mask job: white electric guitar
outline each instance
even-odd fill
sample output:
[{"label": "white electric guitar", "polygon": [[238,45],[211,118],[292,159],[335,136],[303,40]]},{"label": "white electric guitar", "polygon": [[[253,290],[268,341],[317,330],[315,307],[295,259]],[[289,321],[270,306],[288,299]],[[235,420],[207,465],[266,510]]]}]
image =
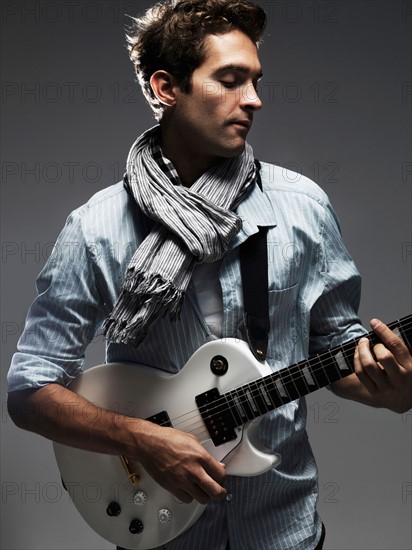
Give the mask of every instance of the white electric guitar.
[{"label": "white electric guitar", "polygon": [[[327,352],[274,373],[268,365],[255,359],[246,343],[235,339],[211,341],[197,350],[178,374],[172,375],[160,370],[130,363],[115,363],[98,366],[86,371],[70,384],[70,389],[101,407],[131,416],[150,420],[164,426],[171,426],[195,435],[202,444],[217,460],[225,463],[228,475],[251,476],[262,474],[280,463],[280,457],[263,448],[259,441],[258,430],[260,417],[270,411],[353,373],[352,362],[356,341],[352,341]],[[131,463],[124,457],[99,454],[54,443],[54,450],[63,481],[77,509],[89,525],[102,537],[115,544],[128,549],[146,550],[167,543],[188,529],[202,514],[204,506],[196,502],[184,504],[155,482],[138,463]],[[388,326],[402,337],[408,347],[412,347],[412,314]],[[373,344],[379,341],[373,332],[369,336]]]}]

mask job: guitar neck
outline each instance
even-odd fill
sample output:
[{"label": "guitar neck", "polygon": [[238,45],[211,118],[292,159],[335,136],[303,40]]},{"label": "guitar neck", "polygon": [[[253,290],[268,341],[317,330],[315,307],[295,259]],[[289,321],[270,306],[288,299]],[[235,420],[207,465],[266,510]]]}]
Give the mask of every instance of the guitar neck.
[{"label": "guitar neck", "polygon": [[[221,407],[227,410],[228,407],[237,427],[285,404],[316,391],[353,373],[353,359],[356,346],[360,338],[348,342],[308,359],[230,391],[221,396]],[[412,314],[388,325],[390,329],[400,336],[408,347],[412,349]],[[380,341],[373,331],[366,335],[373,346]]]}]

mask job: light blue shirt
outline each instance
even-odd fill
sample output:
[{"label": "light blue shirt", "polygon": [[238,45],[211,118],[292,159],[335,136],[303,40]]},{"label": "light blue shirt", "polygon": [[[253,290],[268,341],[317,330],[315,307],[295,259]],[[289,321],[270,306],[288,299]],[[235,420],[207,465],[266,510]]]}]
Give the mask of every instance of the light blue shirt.
[{"label": "light blue shirt", "polygon": [[[326,195],[316,184],[302,176],[288,174],[290,183],[285,180],[283,168],[262,163],[263,193],[257,186],[238,207],[237,212],[243,221],[243,226],[222,262],[219,275],[224,309],[222,336],[243,338],[243,304],[238,250],[240,244],[260,226],[268,226],[269,299],[271,323],[267,360],[273,371],[291,365],[311,354],[326,350],[365,333],[357,316],[360,294],[360,277],[342,241],[337,220]],[[38,387],[55,382],[66,385],[82,371],[85,351],[116,302],[127,266],[135,250],[150,229],[150,223],[142,216],[133,200],[120,183],[102,190],[70,215],[49,259],[37,281],[39,295],[32,306],[8,375],[9,391]],[[189,531],[163,547],[169,550],[223,550],[229,536],[232,550],[310,550],[316,547],[321,531],[321,523],[316,511],[317,490],[317,470],[306,432],[306,402],[300,398],[264,416],[261,423],[261,437],[266,446],[283,455],[281,465],[263,475],[249,478],[229,477],[226,484],[231,500],[211,503],[201,517]],[[179,321],[171,323],[167,317],[158,320],[140,346],[107,343],[106,361],[129,361],[158,367],[174,373],[184,365],[196,349],[214,337],[201,313],[192,284],[186,296]]]}]

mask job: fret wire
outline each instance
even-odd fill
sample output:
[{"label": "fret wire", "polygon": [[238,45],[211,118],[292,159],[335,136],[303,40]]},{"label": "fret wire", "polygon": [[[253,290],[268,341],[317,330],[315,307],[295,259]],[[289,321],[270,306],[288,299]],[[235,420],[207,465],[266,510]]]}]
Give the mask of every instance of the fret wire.
[{"label": "fret wire", "polygon": [[[348,357],[346,357],[345,348],[354,348],[357,342],[351,341],[348,342],[332,350],[328,350],[319,356],[322,358],[327,354],[330,356],[334,363],[336,363],[336,360],[331,352],[341,348],[342,353],[348,361]],[[306,360],[304,360],[296,364],[300,366],[304,364],[307,366],[311,364]],[[281,380],[284,384],[288,382],[287,378],[281,374]],[[290,367],[285,368],[277,372],[280,373],[284,370],[289,370]],[[349,363],[349,369],[352,370],[351,365]],[[289,375],[292,380],[293,376]],[[312,359],[308,361],[313,361],[314,357]],[[328,361],[329,365],[330,365],[331,361]],[[315,373],[316,369],[313,369]],[[302,376],[299,373],[298,376]],[[321,364],[322,368],[324,366]],[[285,388],[287,393],[287,388]],[[329,378],[327,375],[327,379]],[[318,363],[319,365],[319,360]],[[290,398],[290,393],[289,396]]]},{"label": "fret wire", "polygon": [[[296,377],[293,376],[293,374],[291,374],[291,379],[296,391],[298,394],[299,397],[300,393],[300,392],[296,384]],[[293,367],[296,371],[297,367],[295,366],[290,368],[293,369]]]},{"label": "fret wire", "polygon": [[[318,357],[318,362],[320,365],[322,375],[323,374],[327,381],[327,383],[326,385],[330,383],[329,379],[325,370],[323,366],[322,359],[320,354]],[[321,385],[324,387],[324,384]]]},{"label": "fret wire", "polygon": [[[266,388],[266,384],[264,380],[264,378],[263,378],[259,381],[260,383],[260,388],[263,395],[263,399],[266,407],[267,407],[267,412],[273,410],[274,406],[270,393],[268,392]],[[266,402],[269,401],[269,404]]]},{"label": "fret wire", "polygon": [[[253,386],[255,382],[256,381],[252,381],[248,386],[249,390],[249,392],[247,392],[248,400],[251,408],[251,412],[254,416],[254,418],[256,418],[260,415],[255,413],[257,412],[255,411],[259,411],[259,408],[254,397],[253,390]],[[254,404],[251,404],[251,400],[252,402]]]},{"label": "fret wire", "polygon": [[[276,384],[273,380],[278,380],[281,384],[287,396],[290,401],[294,400],[291,396],[287,386],[284,382],[284,378],[279,376],[280,370],[272,375],[259,379],[255,380],[250,383],[245,385],[241,388],[242,392],[241,393],[237,392],[240,406],[241,405],[244,412],[244,418],[248,419],[248,415],[251,416],[242,404],[246,403],[248,408],[252,413],[253,411],[250,407],[250,401],[245,390],[249,388],[252,392],[252,399],[253,397],[253,392],[260,391],[256,383],[259,382],[264,381],[270,399],[275,408],[278,406],[273,403],[273,399],[269,392],[275,391],[282,405],[284,402],[285,398],[279,394],[279,390]],[[319,370],[319,365],[326,381],[329,382],[330,380],[325,371],[325,368],[319,360],[319,356],[299,363],[299,366],[305,365],[314,380],[316,389],[320,389],[321,387],[317,379],[316,374]],[[303,373],[297,371],[297,375],[301,380],[303,379],[309,393],[311,393],[316,390],[309,387]],[[312,361],[317,358],[317,366],[312,367],[309,369],[311,360]],[[332,354],[329,361],[329,366],[332,362],[336,362]],[[290,374],[290,382],[295,378]],[[272,384],[272,389],[267,385]],[[299,396],[301,396],[303,392],[299,392]],[[251,387],[255,385],[255,390]]]},{"label": "fret wire", "polygon": [[[266,413],[268,410],[265,397],[263,395],[260,387],[261,379],[257,379],[254,384],[256,391],[257,399],[254,397],[255,402],[257,406],[258,411],[260,411],[261,415]],[[261,409],[263,408],[264,410]]]},{"label": "fret wire", "polygon": [[319,356],[310,359],[310,363],[314,362],[313,363],[313,366],[310,366],[310,371],[319,389],[325,385],[327,385],[320,382],[319,383],[319,378],[321,378],[322,377],[318,375],[324,375],[323,368],[321,372],[318,366],[319,362]]},{"label": "fret wire", "polygon": [[254,404],[256,409],[256,411],[252,405],[251,406],[251,410],[254,415],[254,418],[261,416],[260,408],[258,403],[255,397],[255,392],[254,394],[253,385],[258,390],[257,386],[256,381],[252,381],[249,385],[251,390],[248,394],[249,398],[249,403],[251,400]]},{"label": "fret wire", "polygon": [[[354,350],[359,339],[350,341],[349,341],[337,347],[327,351],[317,357],[316,364],[312,368],[310,364],[316,358],[312,358],[309,360],[304,360],[296,364],[295,366],[301,366],[303,365],[307,367],[312,377],[316,383],[317,389],[321,387],[317,379],[317,374],[319,371],[319,363],[326,378],[329,382],[329,377],[321,361],[326,358],[326,354],[330,354],[330,358],[328,361],[328,367],[331,367],[331,360],[333,360],[333,365],[336,370],[336,360],[334,356],[331,352],[340,349],[345,360],[349,363],[348,368],[349,372],[353,372],[353,368],[350,360],[353,356]],[[291,367],[288,367],[275,373],[277,376],[272,379],[274,380],[278,380],[281,384],[290,401],[293,400],[286,385],[290,382],[287,380],[286,373],[290,377],[290,381],[293,382],[294,377],[286,372]],[[273,402],[271,391],[275,391],[281,402],[284,403],[285,398],[279,394],[279,390],[275,382],[270,379],[270,382],[265,380],[264,383],[267,389],[270,400],[276,409],[277,406]],[[408,323],[395,322],[387,326],[394,328],[401,326],[402,330],[410,328],[412,325],[412,321],[408,321]],[[299,371],[298,375],[301,379],[304,378],[305,385],[308,387],[309,393],[312,393],[314,390],[308,386],[307,381]],[[371,340],[376,338],[372,338],[374,333],[364,335]],[[242,396],[238,396],[240,406],[242,406]],[[272,389],[269,388],[268,383],[273,384]],[[255,380],[254,382],[257,390],[259,391]],[[284,369],[285,371],[284,375],[280,374]],[[345,373],[341,378],[348,376]],[[247,412],[243,406],[244,413],[248,413]],[[253,388],[252,390],[252,399],[253,397]],[[407,319],[411,319],[410,315]],[[246,403],[248,403],[248,397],[247,399]]]},{"label": "fret wire", "polygon": [[274,386],[281,400],[282,405],[289,402],[290,401],[290,397],[287,391],[287,388],[285,388],[281,379],[280,371],[277,371],[275,376],[273,378],[274,382]]},{"label": "fret wire", "polygon": [[273,410],[278,407],[277,406],[273,401],[271,393],[268,389],[267,386],[267,381],[265,377],[264,376],[261,380],[261,382],[265,389],[265,393],[267,396],[271,404],[271,408],[267,411]]},{"label": "fret wire", "polygon": [[[305,384],[308,391],[307,393],[309,394],[313,391],[310,388],[307,380],[303,369],[302,368],[301,372],[304,383]],[[305,368],[306,367],[310,375],[310,373],[309,368],[308,368],[306,364]],[[313,380],[313,377],[312,378]]]},{"label": "fret wire", "polygon": [[[244,412],[243,417],[248,420],[251,412],[254,414],[250,406],[250,400],[246,391],[249,388],[252,392],[251,396],[253,399],[253,385],[255,386],[257,391],[260,391],[256,384],[258,382],[263,380],[268,390],[271,401],[273,404],[273,400],[269,392],[275,390],[282,404],[284,404],[285,397],[284,397],[279,394],[279,390],[276,384],[276,379],[280,382],[290,402],[294,400],[291,396],[287,386],[284,382],[286,378],[278,375],[283,371],[279,371],[269,376],[264,378],[255,380],[237,389],[242,391],[233,390],[227,393],[236,393],[239,400],[239,404]],[[300,361],[295,367],[305,365],[308,369],[315,383],[316,390],[322,387],[317,380],[317,372],[322,372],[325,380],[329,383],[329,378],[326,373],[324,367],[320,361],[318,356],[309,360]],[[305,384],[311,394],[314,390],[308,386],[305,378]],[[314,361],[316,358],[316,365],[311,367],[310,363]],[[303,377],[302,373],[297,372],[297,376],[302,379]],[[294,377],[288,374],[291,380],[285,383],[293,381]],[[268,386],[268,383],[273,385],[271,390]],[[284,375],[288,373],[286,371],[290,369],[286,367]],[[331,358],[334,362],[336,361],[331,354]],[[247,409],[242,405],[247,404]],[[332,364],[330,360],[328,364]],[[219,403],[217,399],[215,403]],[[302,395],[300,391],[299,396]],[[319,366],[320,365],[321,371],[320,371]],[[268,378],[267,382],[265,378]]]},{"label": "fret wire", "polygon": [[[309,390],[307,386],[305,378],[303,373],[301,369],[299,369],[298,365],[294,365],[296,366],[292,367],[291,374],[294,384],[299,395],[302,396],[307,394]],[[302,386],[304,386],[304,390],[302,392]],[[294,372],[296,374],[293,374],[293,370]]]},{"label": "fret wire", "polygon": [[268,392],[273,403],[273,400],[271,394],[273,392],[275,392],[275,394],[278,400],[279,404],[274,407],[276,408],[282,405],[283,404],[283,400],[275,383],[273,383],[273,378],[275,373],[269,376],[267,381],[265,379],[265,385],[267,386],[267,382],[271,383],[272,385],[272,389],[268,388]]},{"label": "fret wire", "polygon": [[[341,347],[341,351],[337,352],[338,353],[333,354],[331,349],[330,352],[331,358],[333,359],[338,377],[335,381],[340,380],[347,376],[349,374],[345,371],[350,370],[348,371],[352,372],[352,370],[348,364],[348,363],[344,355],[342,348]],[[340,353],[343,358],[345,364],[347,368],[342,373],[342,369],[340,367],[339,361],[338,361],[337,357]]]},{"label": "fret wire", "polygon": [[[249,399],[247,397],[243,397],[237,391],[239,399],[239,403],[242,408],[244,412],[244,417],[246,421],[255,418],[255,415],[250,407],[249,403]],[[289,401],[295,400],[291,398],[290,394],[284,384],[282,386],[287,391]],[[220,398],[215,401],[216,405],[221,406],[221,400]],[[250,414],[247,409],[254,414],[253,415],[252,418],[249,418]],[[273,388],[278,392],[277,386],[274,383]],[[283,405],[284,403],[284,398],[280,397]],[[213,413],[213,407],[210,407],[210,412]],[[317,390],[321,388],[318,383]],[[245,386],[251,387],[251,383]],[[240,418],[243,424],[244,423],[242,418]],[[315,372],[314,368],[311,372]],[[225,397],[224,393],[221,397]],[[243,390],[242,392],[244,395],[245,393]],[[324,371],[323,367],[321,371]],[[246,407],[243,405],[246,403]],[[239,423],[235,424],[239,426]],[[322,373],[326,376],[324,372]],[[315,390],[311,390],[310,394],[311,392]],[[328,377],[325,378],[328,380]],[[317,370],[319,371],[319,367]],[[279,379],[279,377],[276,378]],[[214,407],[217,408],[217,406]],[[319,365],[319,360],[318,363]]]},{"label": "fret wire", "polygon": [[[329,384],[334,382],[341,379],[341,373],[336,359],[334,354],[332,354],[331,350],[328,350],[328,354],[331,359],[329,363],[326,368],[326,372],[329,380]],[[328,372],[329,370],[331,377],[332,375],[333,380],[331,380],[329,374],[328,376]],[[332,370],[333,368],[333,372],[331,372]]]},{"label": "fret wire", "polygon": [[307,395],[310,391],[310,390],[307,383],[306,378],[302,369],[298,369],[296,373],[298,382],[298,387],[304,388],[303,391],[303,395]]},{"label": "fret wire", "polygon": [[258,408],[255,400],[253,395],[253,391],[252,386],[253,388],[254,381],[252,381],[248,386],[248,390],[246,394],[250,408],[250,411],[252,416],[251,420],[258,417],[259,416],[258,412]]},{"label": "fret wire", "polygon": [[[270,375],[261,379],[266,387],[269,398],[274,407],[280,406],[284,401],[284,397],[280,396],[279,391],[276,385],[273,381],[275,378]],[[349,359],[348,355],[353,355],[357,340],[355,341],[350,341],[332,350],[328,350],[335,363],[337,361],[331,352],[340,349],[345,360],[348,364]],[[307,368],[312,378],[315,382],[315,385],[318,389],[319,387],[316,377],[312,376],[316,370],[315,366],[312,369],[312,374],[309,369],[310,363],[313,359],[309,360],[303,360],[296,364],[303,368]],[[412,321],[408,321],[408,323],[393,323],[392,326],[397,325],[401,326],[401,328],[407,330],[412,327]],[[280,405],[275,405],[272,395],[274,391],[280,402]],[[310,391],[309,394],[316,390],[310,388],[305,377],[305,383]],[[243,420],[237,411],[237,407],[233,407],[240,420]],[[354,372],[350,362],[348,368],[349,372]],[[181,416],[183,417],[198,411],[192,411]],[[242,403],[240,399],[239,406],[242,407]],[[348,375],[346,373],[341,377],[343,378]],[[227,393],[235,393],[234,391]],[[412,318],[410,315],[408,319]],[[272,387],[270,390],[270,384]]]},{"label": "fret wire", "polygon": [[289,402],[293,400],[291,397],[289,392],[288,389],[283,382],[283,378],[282,371],[281,369],[277,374],[278,374],[277,380],[281,383],[282,387],[285,391],[289,399]]},{"label": "fret wire", "polygon": [[347,345],[341,347],[344,347],[343,354],[346,360],[350,365],[352,372],[354,372],[353,361],[355,351],[357,343],[352,341],[353,342],[348,342]]},{"label": "fret wire", "polygon": [[245,392],[244,388],[249,386],[249,384],[245,385],[238,389],[242,393],[238,396],[241,398],[242,407],[246,416],[247,420],[252,420],[253,418],[253,414],[251,419],[250,417],[251,415],[250,413],[252,412],[250,406],[249,401]]},{"label": "fret wire", "polygon": [[234,421],[236,427],[237,424],[238,425],[232,409],[234,408],[228,401],[227,394],[223,394],[223,397],[225,397],[227,405],[230,411],[230,413]]},{"label": "fret wire", "polygon": [[[314,383],[314,387],[316,387],[316,389],[319,389],[316,379],[313,376],[311,372],[310,365],[310,361],[307,359],[303,360],[305,361],[299,362],[304,365],[303,366],[302,372],[304,372],[303,369],[306,368],[310,376]],[[308,386],[309,392],[310,393],[311,393],[316,390],[311,389],[308,384],[305,376],[305,380]]]},{"label": "fret wire", "polygon": [[[235,394],[235,397],[234,402],[239,405],[240,409],[240,412],[238,412],[239,417],[243,424],[243,420],[244,418],[247,422],[247,417],[246,412],[243,406],[242,400],[240,395],[238,389],[236,389],[231,392]],[[236,410],[238,410],[237,406],[236,405]]]},{"label": "fret wire", "polygon": [[260,383],[261,379],[257,379],[254,383],[254,389],[253,398],[256,404],[257,410],[258,410],[260,414],[258,415],[260,416],[268,412],[266,401],[264,395],[263,395],[260,387]]}]

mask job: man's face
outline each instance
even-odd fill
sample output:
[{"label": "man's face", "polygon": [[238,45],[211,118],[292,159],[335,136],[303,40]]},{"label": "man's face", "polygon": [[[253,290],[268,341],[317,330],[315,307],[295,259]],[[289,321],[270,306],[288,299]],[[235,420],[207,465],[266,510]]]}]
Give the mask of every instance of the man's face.
[{"label": "man's face", "polygon": [[243,152],[246,138],[252,123],[254,112],[262,106],[256,90],[258,81],[262,74],[256,46],[244,33],[235,30],[221,35],[208,35],[205,40],[206,54],[205,60],[194,72],[192,78],[192,91],[187,94],[176,87],[176,102],[173,116],[174,136],[192,157],[212,161],[219,157],[230,158]]}]

